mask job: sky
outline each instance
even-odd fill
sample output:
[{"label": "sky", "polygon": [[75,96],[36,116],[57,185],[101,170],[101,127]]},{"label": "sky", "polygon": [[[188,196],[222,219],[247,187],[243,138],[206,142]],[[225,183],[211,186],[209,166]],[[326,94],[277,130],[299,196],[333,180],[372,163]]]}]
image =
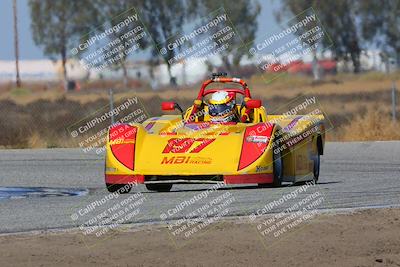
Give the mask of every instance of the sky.
[{"label": "sky", "polygon": [[[30,30],[30,16],[29,11],[28,0],[17,0],[18,2],[17,8],[19,17],[18,26],[20,41],[20,59],[41,59],[46,58],[43,54],[40,48],[34,44]],[[13,44],[14,40],[13,31],[13,19],[12,0],[0,0],[0,30],[2,38],[0,44],[0,60],[10,60],[14,59],[14,48]]]},{"label": "sky", "polygon": [[[43,53],[41,48],[35,45],[31,35],[30,26],[31,21],[29,8],[28,4],[28,0],[17,0],[17,6],[19,18],[18,23],[20,46],[20,60],[30,60],[45,59],[47,58]],[[1,35],[0,48],[0,60],[14,60],[14,53],[13,20],[12,0],[0,0],[0,31]],[[258,29],[256,41],[260,41],[265,37],[265,33],[271,31],[271,28],[277,28],[278,26],[273,15],[273,11],[278,9],[279,5],[278,1],[268,0],[259,0],[262,7],[261,12],[258,18]]]}]

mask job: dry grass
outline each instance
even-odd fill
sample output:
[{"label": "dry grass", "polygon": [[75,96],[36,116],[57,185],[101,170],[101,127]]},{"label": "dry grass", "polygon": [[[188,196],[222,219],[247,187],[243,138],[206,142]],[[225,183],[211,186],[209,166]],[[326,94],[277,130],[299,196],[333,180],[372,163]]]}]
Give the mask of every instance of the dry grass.
[{"label": "dry grass", "polygon": [[[302,76],[282,74],[272,81],[271,79],[275,77],[269,74],[252,76],[252,78],[247,80],[253,95],[262,98],[270,98],[279,97],[292,98],[300,94],[327,95],[336,94],[372,93],[386,91],[391,87],[392,81],[397,79],[397,88],[400,88],[400,72],[389,75],[373,72],[359,75],[347,74],[343,74],[325,77],[323,82],[315,84],[310,76]],[[80,92],[71,92],[65,93],[59,83],[38,83],[24,84],[24,88],[20,89],[13,88],[11,84],[0,84],[0,100],[11,100],[18,104],[26,104],[44,99],[53,101],[60,98],[79,102],[83,104],[98,100],[99,99],[108,99],[108,88],[115,88],[115,98],[138,96],[143,99],[148,99],[157,96],[164,98],[177,99],[192,99],[196,96],[201,84],[200,82],[180,88],[172,88],[166,87],[156,91],[152,91],[147,85],[132,81],[131,88],[133,89],[128,91],[121,89],[121,82],[105,81],[101,83],[97,82],[83,83],[82,88]]]},{"label": "dry grass", "polygon": [[390,114],[379,108],[375,107],[368,110],[365,115],[360,115],[351,121],[348,125],[341,127],[338,136],[339,140],[346,141],[366,141],[375,140],[379,141],[394,140],[400,140],[400,122],[393,122],[390,117]]},{"label": "dry grass", "polygon": [[[356,76],[348,74],[326,77],[323,83],[313,84],[311,77],[283,75],[266,85],[265,80],[271,77],[254,76],[248,82],[254,97],[261,98],[269,113],[273,113],[278,108],[286,105],[299,95],[305,95],[316,96],[320,106],[332,124],[333,128],[328,134],[328,140],[342,141],[375,140],[400,140],[399,131],[399,123],[393,124],[390,117],[391,87],[391,78],[398,78],[399,73],[389,76],[378,73],[369,73]],[[0,147],[30,147],[34,148],[47,147],[73,147],[78,145],[78,140],[72,140],[68,132],[68,127],[99,109],[108,106],[108,90],[99,88],[98,84],[87,84],[81,87],[95,86],[99,89],[84,89],[79,92],[71,92],[65,93],[58,84],[25,84],[23,89],[14,89],[10,84],[0,85],[0,126],[2,130],[0,134]],[[180,103],[183,108],[190,105],[196,95],[200,85],[198,84],[178,89],[165,88],[158,91],[145,90],[142,84],[139,90],[125,91],[119,88],[117,83],[115,94],[115,101],[138,96],[146,111],[149,116],[155,116],[161,114],[160,103],[166,100],[174,100]],[[112,84],[105,84],[104,87],[113,88]],[[396,87],[400,89],[400,80]]]}]

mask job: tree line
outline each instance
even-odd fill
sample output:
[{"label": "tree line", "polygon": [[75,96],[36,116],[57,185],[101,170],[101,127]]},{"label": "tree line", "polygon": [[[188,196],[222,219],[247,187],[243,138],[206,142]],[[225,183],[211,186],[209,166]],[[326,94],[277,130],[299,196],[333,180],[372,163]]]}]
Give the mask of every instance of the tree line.
[{"label": "tree line", "polygon": [[[185,31],[185,25],[207,16],[222,6],[226,11],[232,24],[241,36],[241,40],[231,44],[227,50],[220,54],[220,58],[225,69],[230,72],[239,67],[244,56],[251,56],[246,49],[241,49],[243,44],[250,45],[255,41],[261,5],[257,0],[223,0],[219,1],[209,0],[198,1],[194,0],[73,0],[66,1],[56,0],[29,0],[31,19],[31,25],[34,42],[41,47],[46,55],[53,59],[61,59],[64,79],[67,80],[67,72],[65,66],[68,59],[74,56],[71,51],[83,37],[90,38],[91,34],[95,34],[97,25],[105,25],[114,26],[114,17],[132,7],[136,9],[153,41],[141,40],[140,49],[149,51],[150,57],[149,61],[153,66],[163,63],[167,64],[169,73],[171,67],[167,59],[173,56],[174,50],[168,51],[167,55],[161,55],[154,43],[161,43],[177,33]],[[361,53],[369,47],[375,47],[381,50],[383,55],[392,55],[396,60],[396,64],[400,67],[400,0],[338,0],[334,1],[312,0],[281,0],[280,8],[276,13],[277,22],[281,22],[309,8],[313,7],[323,26],[333,41],[333,45],[328,48],[337,60],[351,61],[355,74],[361,70],[360,59]],[[122,69],[126,80],[128,75],[126,65],[127,57],[122,57],[114,67]],[[329,47],[327,42],[321,45]],[[263,6],[268,9],[268,4]]]},{"label": "tree line", "polygon": [[[207,16],[222,7],[228,15],[231,23],[236,26],[243,40],[233,42],[228,49],[221,54],[221,58],[227,69],[231,70],[240,63],[241,59],[247,54],[244,49],[238,49],[246,42],[252,42],[255,38],[257,27],[257,17],[260,12],[260,6],[257,1],[237,0],[233,6],[229,0],[218,1],[208,0],[203,1],[189,0],[87,0],[71,0],[67,1],[55,0],[29,0],[31,15],[31,27],[33,34],[34,42],[41,47],[46,55],[53,59],[61,58],[64,80],[67,80],[66,62],[69,58],[74,56],[71,51],[83,37],[89,39],[92,34],[96,34],[96,26],[101,25],[114,26],[119,21],[114,19],[116,15],[135,7],[151,38],[152,42],[147,39],[140,39],[140,49],[149,51],[150,57],[149,61],[151,65],[157,65],[161,63],[166,63],[170,74],[170,66],[168,59],[174,56],[175,50],[168,50],[166,55],[160,54],[156,45],[164,42],[169,38],[185,30],[184,26]],[[123,69],[125,84],[127,78],[126,55],[113,67]],[[118,36],[109,36],[113,38]]]},{"label": "tree line", "polygon": [[[361,71],[360,57],[361,53],[371,47],[373,47],[380,50],[383,61],[387,61],[389,57],[394,58],[398,67],[400,67],[400,0],[337,0],[333,1],[313,0],[283,0],[281,9],[276,14],[278,21],[294,16],[311,7],[317,15],[324,28],[332,40],[325,39],[322,45],[328,47],[336,59],[352,62],[354,74]],[[330,41],[334,44],[331,46]]]}]

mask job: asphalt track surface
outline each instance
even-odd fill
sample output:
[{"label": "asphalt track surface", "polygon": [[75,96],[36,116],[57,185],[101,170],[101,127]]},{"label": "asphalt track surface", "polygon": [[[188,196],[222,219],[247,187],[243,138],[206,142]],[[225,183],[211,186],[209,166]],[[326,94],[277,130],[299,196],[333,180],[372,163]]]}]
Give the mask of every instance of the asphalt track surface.
[{"label": "asphalt track surface", "polygon": [[[194,202],[179,212],[175,212],[174,208],[179,204],[193,199],[213,186],[209,184],[193,185],[175,185],[170,193],[160,193],[150,192],[142,185],[135,187],[131,193],[108,200],[85,214],[84,210],[90,205],[109,196],[105,188],[103,174],[104,167],[103,156],[92,153],[84,153],[79,149],[43,149],[38,150],[0,150],[0,187],[39,187],[62,188],[70,190],[79,189],[81,193],[87,189],[87,194],[78,194],[78,196],[56,196],[0,199],[0,233],[8,233],[38,230],[74,228],[123,201],[132,203],[133,196],[144,200],[136,207],[138,212],[123,222],[127,224],[161,222],[160,215],[166,214],[166,221],[182,218],[192,211],[202,207],[213,199],[226,194],[234,200],[229,205],[227,216],[247,216],[259,210],[269,203],[275,201],[301,187],[285,185],[279,188],[258,188],[254,186],[228,186],[213,192],[206,197]],[[274,208],[269,212],[278,212],[292,206],[297,202],[318,191],[324,200],[315,208],[320,209],[335,209],[365,207],[396,206],[400,205],[400,141],[380,142],[326,143],[325,156],[322,156],[320,182],[317,186],[309,188]]]}]

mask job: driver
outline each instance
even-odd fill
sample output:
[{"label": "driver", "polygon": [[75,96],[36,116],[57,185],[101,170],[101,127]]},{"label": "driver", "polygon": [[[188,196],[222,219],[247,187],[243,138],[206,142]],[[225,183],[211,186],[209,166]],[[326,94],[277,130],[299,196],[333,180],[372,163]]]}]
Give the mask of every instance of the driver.
[{"label": "driver", "polygon": [[236,104],[235,106],[234,94],[230,94],[224,91],[219,91],[214,93],[213,93],[208,105],[210,118],[211,122],[238,122],[238,117],[235,112]]}]

